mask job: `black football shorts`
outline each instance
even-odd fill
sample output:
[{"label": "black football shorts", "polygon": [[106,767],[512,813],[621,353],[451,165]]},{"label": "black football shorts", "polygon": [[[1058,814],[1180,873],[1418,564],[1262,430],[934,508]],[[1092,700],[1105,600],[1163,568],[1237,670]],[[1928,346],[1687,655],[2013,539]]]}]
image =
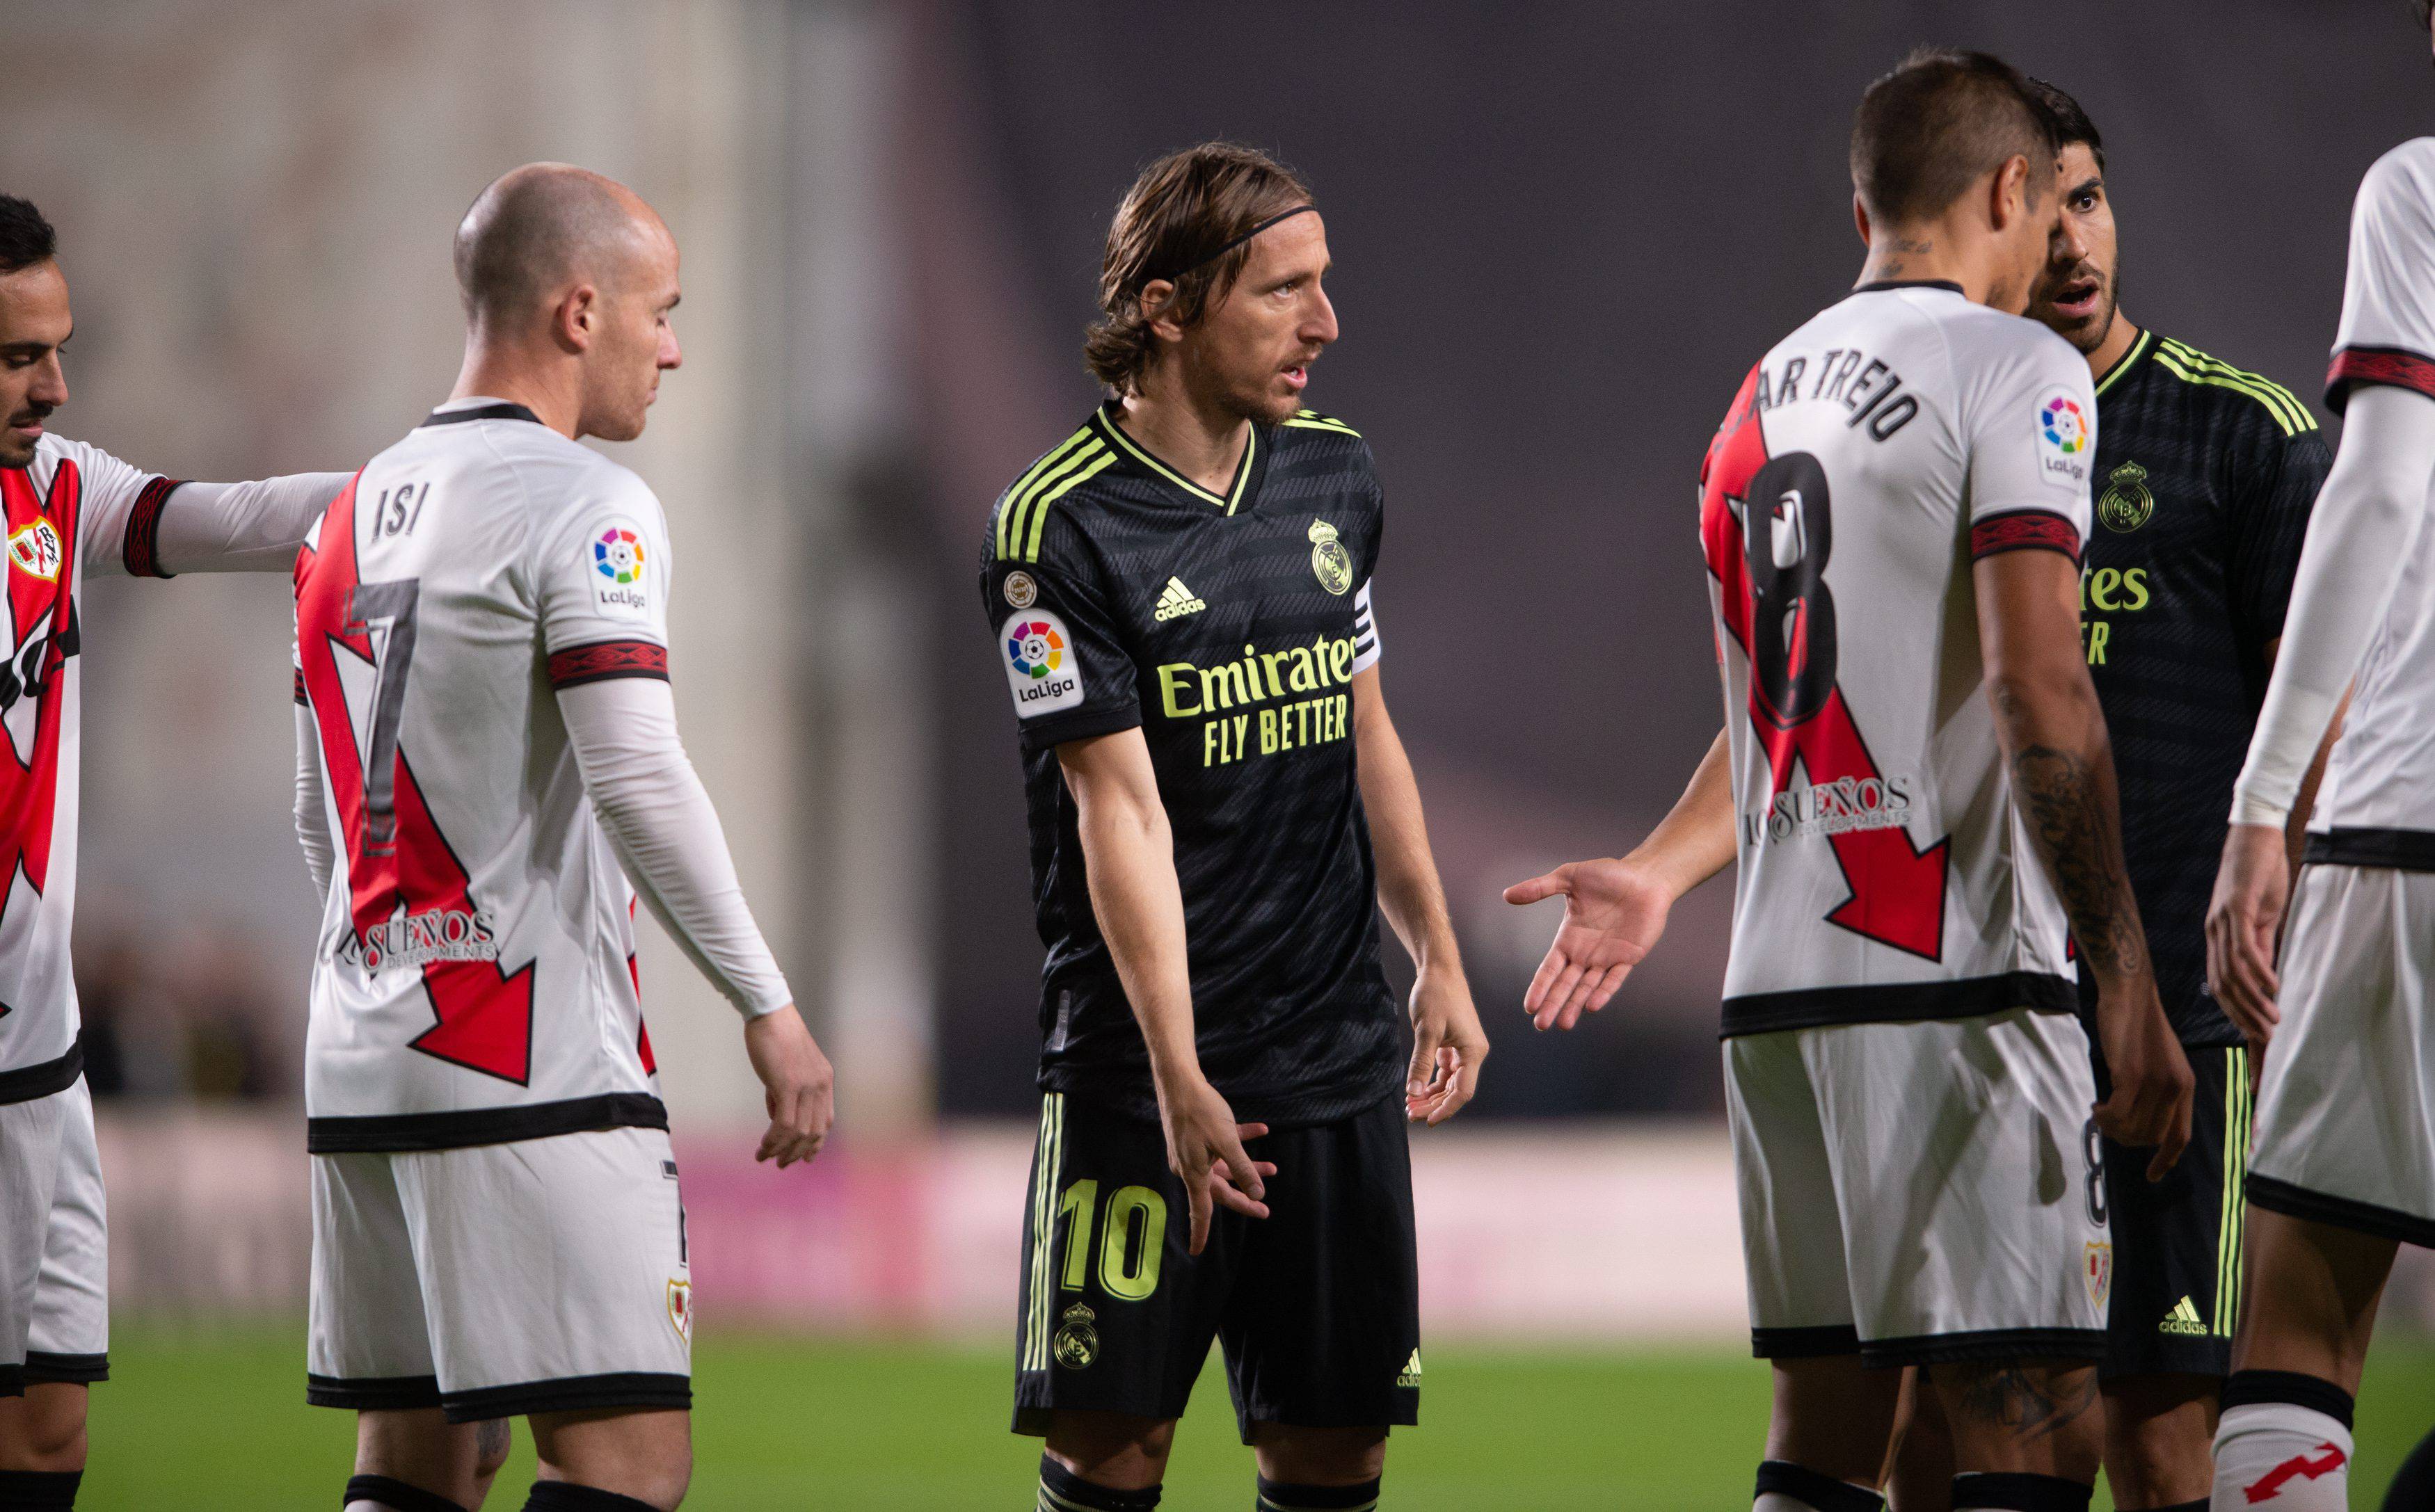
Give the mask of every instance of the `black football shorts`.
[{"label": "black football shorts", "polygon": [[1167,1169],[1162,1128],[1062,1093],[1045,1096],[1028,1206],[1020,1301],[1015,1433],[1044,1435],[1055,1410],[1107,1411],[1162,1419],[1181,1418],[1214,1339],[1222,1344],[1240,1432],[1248,1443],[1257,1422],[1311,1427],[1404,1426],[1417,1422],[1420,1371],[1415,1236],[1407,1136],[1400,1094],[1342,1121],[1276,1131],[1249,1143],[1250,1154],[1279,1168],[1266,1179],[1266,1220],[1218,1209],[1203,1254],[1188,1254],[1189,1211],[1181,1184]]},{"label": "black football shorts", "polygon": [[[2175,1167],[2160,1182],[2150,1183],[2146,1172],[2153,1151],[2121,1146],[2090,1127],[2085,1137],[2100,1148],[2103,1203],[2115,1252],[2104,1377],[2164,1373],[2227,1376],[2241,1297],[2243,1225],[2252,1092],[2249,1054],[2243,1046],[2185,1047],[2196,1080],[2192,1142]],[[2111,1079],[2100,1054],[2094,1068],[2100,1097],[2111,1096]]]}]

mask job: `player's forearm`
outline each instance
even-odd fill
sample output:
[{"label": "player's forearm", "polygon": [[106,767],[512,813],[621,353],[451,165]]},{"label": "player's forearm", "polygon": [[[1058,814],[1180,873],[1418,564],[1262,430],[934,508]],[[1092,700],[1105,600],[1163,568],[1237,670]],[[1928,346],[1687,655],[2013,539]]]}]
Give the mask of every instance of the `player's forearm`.
[{"label": "player's forearm", "polygon": [[1165,811],[1153,794],[1147,799],[1128,791],[1094,791],[1091,783],[1076,786],[1079,833],[1095,916],[1148,1048],[1153,1077],[1162,1087],[1200,1075],[1195,1037],[1183,898],[1174,864],[1172,833]]},{"label": "player's forearm", "polygon": [[1355,678],[1356,763],[1360,790],[1372,834],[1380,908],[1418,969],[1459,969],[1459,950],[1440,875],[1427,836],[1425,814],[1408,757],[1379,694],[1376,670],[1372,667]]},{"label": "player's forearm", "polygon": [[160,512],[153,552],[160,569],[173,575],[195,572],[289,571],[299,546],[312,539],[329,504],[345,488],[351,473],[326,472],[295,474],[240,483],[183,483],[169,494]]},{"label": "player's forearm", "polygon": [[295,708],[298,752],[294,818],[298,835],[317,899],[326,903],[337,862],[327,820],[318,730],[311,708],[300,701]]},{"label": "player's forearm", "polygon": [[1664,881],[1676,900],[1710,879],[1736,858],[1730,745],[1727,732],[1720,730],[1682,794],[1663,820],[1626,858]]},{"label": "player's forearm", "polygon": [[2340,452],[2311,516],[2281,645],[2259,720],[2236,791],[2233,822],[2282,826],[2294,806],[2307,767],[2394,596],[2426,514],[2430,478],[2435,478],[2435,401],[2407,390],[2375,385],[2358,389],[2351,396]]},{"label": "player's forearm", "polygon": [[719,820],[677,736],[669,690],[664,681],[626,679],[570,687],[557,694],[587,794],[638,895],[695,966],[748,1019],[788,1005],[793,997],[745,901]]},{"label": "player's forearm", "polygon": [[2098,697],[2075,657],[2071,664],[1992,676],[1990,692],[2017,807],[2041,862],[2063,902],[2082,960],[2102,987],[2124,987],[2151,977],[2151,967],[2121,847],[2117,792],[2109,739]]},{"label": "player's forearm", "polygon": [[2285,828],[2287,856],[2294,869],[2300,865],[2305,846],[2306,831],[2333,747],[2340,738],[2346,716],[2350,692],[2346,687],[2305,776]]}]

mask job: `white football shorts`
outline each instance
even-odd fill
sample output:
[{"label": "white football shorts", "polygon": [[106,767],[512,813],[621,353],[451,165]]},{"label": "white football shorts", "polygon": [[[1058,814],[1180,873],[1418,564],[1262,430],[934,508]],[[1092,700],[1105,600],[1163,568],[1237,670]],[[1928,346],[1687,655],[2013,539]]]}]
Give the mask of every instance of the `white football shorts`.
[{"label": "white football shorts", "polygon": [[2113,1256],[2098,1200],[2093,1080],[2087,1040],[2073,1015],[2022,1010],[1964,1020],[1840,1024],[1730,1038],[1722,1049],[1739,1193],[1754,1354],[1778,1359],[1857,1353],[1870,1365],[1891,1366],[1979,1359],[2102,1357]]},{"label": "white football shorts", "polygon": [[105,1202],[90,1092],[81,1077],[64,1090],[23,1102],[0,1104],[0,1396],[20,1395],[27,1383],[100,1382],[108,1377],[107,1229]]},{"label": "white football shorts", "polygon": [[482,1146],[423,1151],[315,1155],[308,1401],[364,1411],[440,1406],[452,1422],[588,1408],[689,1408],[692,1307],[686,1235],[675,1164],[665,1130],[625,1126]]},{"label": "white football shorts", "polygon": [[2255,1117],[2249,1201],[2258,1208],[2435,1248],[2435,873],[2312,863],[2302,870],[2282,954],[2279,1026],[2266,1055]]}]

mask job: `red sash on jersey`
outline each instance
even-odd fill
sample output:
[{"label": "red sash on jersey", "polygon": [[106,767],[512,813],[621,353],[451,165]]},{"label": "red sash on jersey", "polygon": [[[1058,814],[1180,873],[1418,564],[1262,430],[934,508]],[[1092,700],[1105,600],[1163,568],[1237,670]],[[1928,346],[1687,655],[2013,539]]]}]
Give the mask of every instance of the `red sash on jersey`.
[{"label": "red sash on jersey", "polygon": [[0,680],[0,704],[10,714],[22,699],[37,704],[28,754],[20,758],[14,734],[6,738],[6,759],[0,759],[0,911],[18,870],[39,895],[46,885],[56,816],[59,746],[64,711],[62,700],[49,696],[77,644],[74,593],[81,477],[73,460],[60,459],[46,500],[38,497],[26,469],[0,470],[0,502],[4,502],[8,544],[8,600],[17,639]]},{"label": "red sash on jersey", "polygon": [[[1876,942],[1931,960],[1940,960],[1950,842],[1942,837],[1923,851],[1900,825],[1834,833],[1828,840],[1851,895],[1824,919]],[[1701,535],[1707,565],[1719,583],[1720,611],[1726,632],[1750,656],[1753,602],[1743,519],[1733,507],[1746,503],[1753,480],[1770,460],[1755,397],[1760,369],[1753,368],[1706,456],[1701,480]],[[1753,728],[1770,762],[1772,798],[1787,791],[1796,757],[1814,785],[1881,778],[1838,684],[1816,709],[1791,719],[1769,705],[1754,669],[1748,706]],[[1798,606],[1787,650],[1796,671],[1807,650],[1807,604]]]},{"label": "red sash on jersey", "polygon": [[[297,568],[298,644],[302,678],[344,835],[351,916],[359,947],[369,931],[399,917],[475,915],[467,874],[426,806],[401,742],[391,771],[392,825],[384,836],[372,822],[371,790],[337,657],[342,651],[379,674],[371,624],[357,612],[358,574],[353,524],[358,474],[330,505],[315,545],[301,552]],[[508,973],[496,960],[428,961],[421,971],[437,1021],[408,1046],[446,1061],[523,1086],[530,1079],[532,964]]]}]

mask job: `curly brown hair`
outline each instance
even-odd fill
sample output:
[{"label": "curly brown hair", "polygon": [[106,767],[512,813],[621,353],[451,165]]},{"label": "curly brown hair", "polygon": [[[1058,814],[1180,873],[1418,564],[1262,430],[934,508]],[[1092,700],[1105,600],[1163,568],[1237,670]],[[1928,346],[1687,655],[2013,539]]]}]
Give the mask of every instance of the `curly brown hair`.
[{"label": "curly brown hair", "polygon": [[[1225,298],[1249,260],[1249,243],[1236,244],[1263,221],[1313,201],[1309,187],[1294,171],[1255,148],[1214,141],[1167,155],[1146,166],[1120,204],[1109,229],[1099,284],[1101,315],[1087,330],[1083,356],[1092,374],[1118,396],[1131,391],[1157,348],[1152,318],[1170,316],[1187,327]],[[1159,281],[1173,285],[1167,298],[1145,314],[1142,295]]]}]

